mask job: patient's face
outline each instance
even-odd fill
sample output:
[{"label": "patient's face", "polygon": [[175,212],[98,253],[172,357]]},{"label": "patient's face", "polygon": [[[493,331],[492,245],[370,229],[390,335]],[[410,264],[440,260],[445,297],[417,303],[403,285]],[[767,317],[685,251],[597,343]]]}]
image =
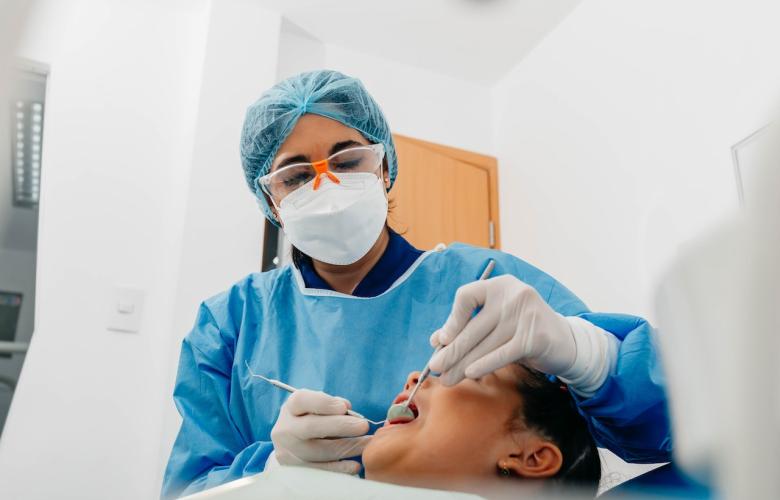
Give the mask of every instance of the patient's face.
[{"label": "patient's face", "polygon": [[[363,458],[367,478],[387,482],[427,486],[436,486],[436,477],[449,482],[455,480],[477,481],[497,477],[496,457],[511,452],[513,432],[508,424],[517,416],[522,400],[516,387],[525,370],[516,365],[509,365],[477,380],[467,379],[451,387],[442,386],[436,377],[428,377],[413,400],[419,417],[408,423],[388,423],[378,431],[364,451]],[[405,401],[415,384],[419,373],[414,371],[409,377],[403,392],[396,398],[395,403]]]}]

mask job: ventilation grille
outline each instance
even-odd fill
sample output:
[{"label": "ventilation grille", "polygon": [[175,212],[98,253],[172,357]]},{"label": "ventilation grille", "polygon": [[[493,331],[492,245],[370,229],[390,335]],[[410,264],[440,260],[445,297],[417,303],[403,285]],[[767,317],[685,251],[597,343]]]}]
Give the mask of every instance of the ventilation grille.
[{"label": "ventilation grille", "polygon": [[32,207],[38,204],[40,189],[42,142],[43,132],[43,103],[35,101],[16,100],[11,107],[12,119],[11,135],[12,145],[12,159],[14,205]]}]

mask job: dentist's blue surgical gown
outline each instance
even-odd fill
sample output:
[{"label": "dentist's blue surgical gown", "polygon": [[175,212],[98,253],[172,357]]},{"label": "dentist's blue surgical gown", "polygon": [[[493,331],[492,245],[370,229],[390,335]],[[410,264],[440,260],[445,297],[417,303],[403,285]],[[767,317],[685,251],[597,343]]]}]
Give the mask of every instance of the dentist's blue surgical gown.
[{"label": "dentist's blue surgical gown", "polygon": [[551,277],[523,261],[502,252],[458,244],[438,252],[422,253],[393,233],[387,251],[351,297],[331,290],[308,265],[286,266],[270,272],[250,274],[227,291],[203,302],[192,330],[183,341],[174,398],[183,421],[166,470],[162,496],[167,497],[190,493],[262,471],[273,446],[270,433],[287,393],[249,376],[245,362],[256,372],[297,386],[348,398],[354,409],[374,420],[382,420],[395,395],[402,389],[408,373],[425,365],[432,353],[428,336],[447,320],[457,288],[478,278],[490,259],[497,261],[493,275],[510,274],[534,287],[553,309],[566,316],[580,316],[621,339],[616,368],[596,394],[586,399],[574,396],[598,443],[631,462],[658,462],[670,460],[671,440],[663,378],[652,339],[653,330],[645,320],[631,315],[592,313],[575,295]]}]

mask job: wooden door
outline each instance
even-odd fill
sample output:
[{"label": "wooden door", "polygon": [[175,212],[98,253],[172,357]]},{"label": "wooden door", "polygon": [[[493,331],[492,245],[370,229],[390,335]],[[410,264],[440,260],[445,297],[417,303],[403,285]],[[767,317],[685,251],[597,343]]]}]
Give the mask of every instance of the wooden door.
[{"label": "wooden door", "polygon": [[394,134],[399,164],[399,174],[390,195],[391,209],[389,220],[392,228],[403,235],[417,248],[427,250],[434,248],[439,243],[462,242],[484,247],[500,248],[498,220],[497,175],[497,163],[495,158]]}]

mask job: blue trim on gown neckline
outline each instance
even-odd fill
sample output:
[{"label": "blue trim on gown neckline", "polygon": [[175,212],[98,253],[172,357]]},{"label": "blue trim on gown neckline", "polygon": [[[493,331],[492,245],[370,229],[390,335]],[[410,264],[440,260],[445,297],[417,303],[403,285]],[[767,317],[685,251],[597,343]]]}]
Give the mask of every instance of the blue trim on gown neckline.
[{"label": "blue trim on gown neckline", "polygon": [[[352,295],[356,297],[375,297],[387,291],[414,263],[424,252],[417,249],[408,242],[401,236],[388,228],[389,238],[387,248],[379,260],[353,291]],[[299,268],[305,287],[309,289],[334,290],[327,282],[319,276],[313,266],[310,258],[304,258],[301,263]]]}]

